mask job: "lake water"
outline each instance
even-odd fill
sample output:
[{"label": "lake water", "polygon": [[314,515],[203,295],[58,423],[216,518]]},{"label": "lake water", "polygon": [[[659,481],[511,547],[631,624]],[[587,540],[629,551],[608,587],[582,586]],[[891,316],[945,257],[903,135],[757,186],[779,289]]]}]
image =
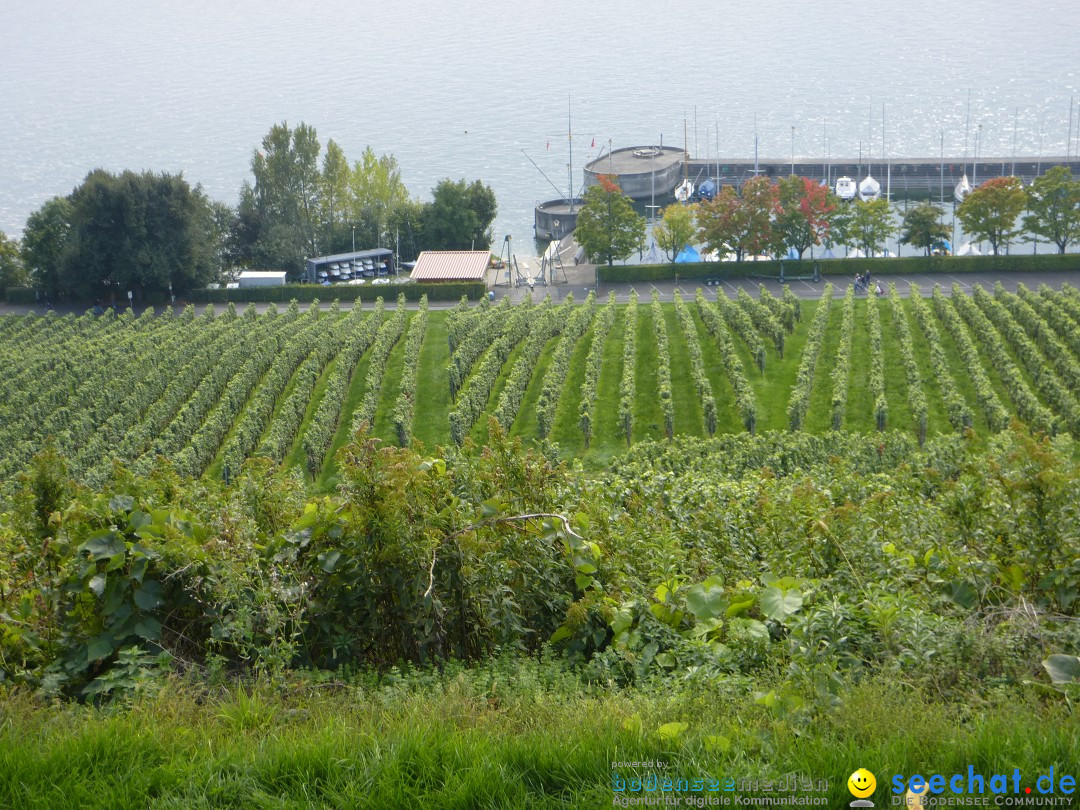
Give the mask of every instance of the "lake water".
[{"label": "lake water", "polygon": [[1075,35],[1080,28],[1080,2],[910,0],[904,3],[793,0],[548,2],[401,0],[397,2],[202,0],[44,0],[0,5],[0,136],[0,230],[18,235],[28,215],[52,195],[68,194],[93,167],[181,172],[216,198],[234,205],[254,148],[275,121],[315,125],[322,141],[333,137],[354,161],[366,146],[397,156],[409,191],[425,199],[441,177],[480,179],[494,187],[499,205],[495,244],[509,233],[520,246],[532,237],[532,207],[558,195],[524,153],[564,192],[567,185],[567,111],[573,113],[574,183],[581,185],[581,166],[603,148],[663,142],[682,146],[685,121],[689,149],[693,154],[752,157],[755,119],[762,157],[789,158],[793,132],[796,156],[857,156],[860,144],[882,154],[882,103],[886,113],[886,149],[889,156],[936,157],[943,130],[947,155],[963,156],[968,90],[971,94],[970,155],[978,131],[980,156],[1011,156],[1015,137],[1020,155],[1077,153],[1080,99],[1068,147],[1070,95],[1080,95]]}]

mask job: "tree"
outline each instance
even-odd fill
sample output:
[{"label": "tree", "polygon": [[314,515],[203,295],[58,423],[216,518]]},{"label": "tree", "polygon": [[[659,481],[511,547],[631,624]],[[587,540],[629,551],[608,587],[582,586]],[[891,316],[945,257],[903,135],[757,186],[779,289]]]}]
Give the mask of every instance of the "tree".
[{"label": "tree", "polygon": [[70,235],[70,204],[67,198],[55,197],[46,202],[28,217],[22,240],[22,262],[29,272],[34,283],[42,288],[46,295],[53,300],[61,298],[66,293],[61,263]]},{"label": "tree", "polygon": [[23,265],[18,240],[9,237],[0,231],[0,295],[9,287],[24,286],[29,279]]},{"label": "tree", "polygon": [[1034,180],[1027,194],[1027,208],[1029,212],[1023,219],[1023,226],[1026,230],[1051,242],[1058,247],[1060,253],[1064,254],[1069,243],[1080,239],[1080,181],[1074,180],[1069,167],[1055,166]]},{"label": "tree", "polygon": [[911,208],[905,213],[899,241],[903,244],[908,244],[924,250],[925,255],[929,257],[934,246],[947,239],[950,235],[950,228],[940,221],[944,212],[940,207],[929,202],[925,202]]},{"label": "tree", "polygon": [[615,259],[625,259],[644,242],[646,222],[644,218],[635,212],[631,202],[611,176],[599,175],[597,184],[587,189],[584,195],[584,203],[579,211],[575,233],[576,239],[590,257],[602,259],[611,267]]},{"label": "tree", "polygon": [[896,228],[892,218],[891,207],[886,199],[880,198],[867,202],[855,201],[849,228],[849,243],[858,247],[869,257],[880,251],[887,240],[895,234]]},{"label": "tree", "polygon": [[352,244],[352,230],[349,226],[349,183],[351,174],[345,154],[339,145],[332,139],[328,141],[320,175],[319,203],[320,207],[320,243],[326,252],[335,252],[344,244]]},{"label": "tree", "polygon": [[669,261],[673,261],[680,250],[695,237],[696,229],[694,223],[694,215],[695,207],[681,204],[673,204],[663,210],[661,220],[652,230],[657,243],[665,252]]},{"label": "tree", "polygon": [[490,248],[492,239],[491,226],[497,209],[494,192],[478,180],[468,185],[464,179],[457,181],[443,179],[433,190],[433,200],[424,207],[423,228],[425,244],[429,249],[444,250],[461,250]]},{"label": "tree", "polygon": [[966,233],[977,239],[990,242],[993,254],[998,256],[999,248],[1008,244],[1019,232],[1014,226],[1018,217],[1024,209],[1028,197],[1017,177],[999,177],[988,180],[972,191],[956,210],[956,216],[961,222]]},{"label": "tree", "polygon": [[832,215],[838,207],[827,188],[807,178],[801,178],[793,175],[779,182],[779,211],[773,226],[783,246],[795,250],[800,260],[807,249],[820,244],[828,237]]},{"label": "tree", "polygon": [[239,216],[243,224],[240,233],[251,240],[245,252],[252,261],[264,266],[284,269],[296,277],[303,271],[305,257],[319,255],[318,222],[322,181],[318,161],[320,146],[315,129],[302,123],[292,130],[285,122],[274,126],[261,142],[261,149],[254,152],[251,163],[255,185],[242,188]]},{"label": "tree", "polygon": [[850,246],[852,242],[852,234],[851,229],[855,211],[853,204],[843,202],[831,190],[828,194],[828,199],[835,208],[830,216],[830,227],[823,239],[823,244],[828,248],[836,246]]},{"label": "tree", "polygon": [[356,225],[358,242],[372,247],[389,242],[391,222],[396,218],[397,210],[411,201],[402,179],[397,161],[392,155],[386,154],[377,157],[369,145],[351,170],[349,181],[349,214],[351,222]]},{"label": "tree", "polygon": [[163,293],[170,287],[179,294],[214,279],[220,263],[221,209],[215,209],[199,187],[192,189],[180,175],[125,172],[117,176],[100,169],[91,172],[69,197],[68,221],[71,228],[59,262],[63,287],[74,296],[88,300],[104,296],[121,298],[127,290]]},{"label": "tree", "polygon": [[777,211],[778,196],[777,188],[761,175],[748,180],[743,184],[741,196],[737,194],[732,186],[724,186],[719,194],[711,201],[700,204],[697,212],[698,236],[709,248],[720,254],[734,252],[737,261],[742,261],[745,256],[774,252],[776,240],[772,225],[772,217]]}]

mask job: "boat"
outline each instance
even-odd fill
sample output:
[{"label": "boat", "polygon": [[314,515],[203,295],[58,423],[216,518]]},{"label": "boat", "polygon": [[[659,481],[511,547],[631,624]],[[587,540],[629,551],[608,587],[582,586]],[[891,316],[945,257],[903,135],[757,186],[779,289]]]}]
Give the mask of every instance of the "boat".
[{"label": "boat", "polygon": [[716,196],[717,190],[717,184],[710,178],[706,178],[699,186],[697,190],[699,198],[706,200],[712,200]]},{"label": "boat", "polygon": [[956,253],[957,256],[980,256],[983,254],[975,243],[971,242],[967,242],[958,249]]},{"label": "boat", "polygon": [[677,200],[682,203],[686,203],[692,196],[694,192],[694,183],[687,178],[682,181],[674,191],[674,195]]},{"label": "boat", "polygon": [[858,189],[859,198],[864,202],[876,200],[880,195],[880,183],[873,178],[869,173],[859,184]]},{"label": "boat", "polygon": [[954,198],[957,203],[962,203],[973,190],[972,186],[965,172],[962,176],[960,180],[956,185],[954,189]]},{"label": "boat", "polygon": [[855,182],[851,177],[843,176],[836,181],[835,191],[837,196],[842,200],[849,201],[855,198],[857,187]]}]

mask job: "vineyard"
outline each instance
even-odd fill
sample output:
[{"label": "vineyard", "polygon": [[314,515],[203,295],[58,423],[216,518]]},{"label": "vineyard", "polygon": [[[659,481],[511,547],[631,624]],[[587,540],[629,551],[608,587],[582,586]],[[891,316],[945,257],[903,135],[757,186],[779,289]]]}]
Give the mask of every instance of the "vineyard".
[{"label": "vineyard", "polygon": [[335,476],[334,452],[363,424],[388,444],[486,442],[492,424],[526,440],[549,441],[595,468],[641,440],[759,431],[901,431],[918,440],[969,428],[984,434],[1004,430],[1015,417],[1041,432],[1080,435],[1080,293],[1068,285],[1062,290],[912,290],[906,298],[893,286],[885,299],[865,299],[827,286],[820,301],[740,293],[735,300],[698,290],[693,299],[595,299],[466,305],[438,312],[380,300],[347,308],[299,307],[198,312],[192,307],[167,318],[150,310],[140,316],[10,316],[0,321],[0,357],[6,372],[0,388],[0,476],[10,481],[51,438],[77,478],[95,487],[111,477],[116,461],[144,475],[164,456],[185,476],[235,477],[247,457],[262,456],[298,470],[323,486]]}]

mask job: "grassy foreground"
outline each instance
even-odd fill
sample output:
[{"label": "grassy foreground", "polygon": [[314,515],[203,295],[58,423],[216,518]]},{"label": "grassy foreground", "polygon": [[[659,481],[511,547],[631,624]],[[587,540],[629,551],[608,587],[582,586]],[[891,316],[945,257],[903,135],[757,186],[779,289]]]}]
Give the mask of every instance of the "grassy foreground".
[{"label": "grassy foreground", "polygon": [[776,779],[792,773],[827,782],[827,807],[847,804],[846,777],[859,766],[877,774],[876,806],[887,806],[892,774],[975,772],[993,774],[1019,768],[1027,785],[1053,765],[1056,773],[1069,773],[1080,745],[1080,721],[1060,702],[1045,703],[1031,690],[992,690],[954,702],[929,687],[882,677],[839,687],[786,712],[767,709],[755,700],[761,685],[748,679],[620,690],[588,684],[563,664],[504,659],[470,669],[448,666],[444,673],[396,673],[380,678],[293,675],[287,682],[210,686],[182,680],[160,683],[126,703],[103,710],[72,704],[42,704],[24,693],[11,696],[0,705],[0,807],[130,807],[611,807],[616,796],[612,779],[646,778],[657,769],[612,767],[626,761],[660,761],[671,778]]}]

